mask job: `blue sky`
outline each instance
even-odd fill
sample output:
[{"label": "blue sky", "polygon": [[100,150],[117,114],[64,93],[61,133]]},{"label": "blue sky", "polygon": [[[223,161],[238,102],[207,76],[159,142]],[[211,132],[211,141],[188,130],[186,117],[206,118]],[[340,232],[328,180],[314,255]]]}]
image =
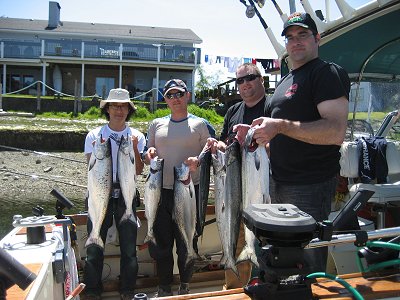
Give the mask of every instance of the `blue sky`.
[{"label": "blue sky", "polygon": [[[272,58],[277,57],[257,16],[250,19],[245,16],[245,6],[238,0],[189,0],[185,1],[177,0],[95,0],[58,0],[61,7],[61,20],[68,21],[93,22],[102,23],[170,27],[180,27],[192,29],[204,42],[199,46],[203,49],[203,53],[226,56]],[[19,18],[48,19],[48,0],[0,0],[0,16]],[[265,6],[259,10],[269,27],[277,34],[281,31],[282,22],[271,1],[266,0]],[[325,0],[311,0],[310,2],[314,8],[325,10]],[[289,14],[288,0],[277,0],[278,3],[283,11]],[[303,10],[300,1],[296,0],[296,7],[298,11]],[[357,4],[367,2],[362,0],[352,0],[348,2]],[[335,12],[336,5],[332,5],[331,11]]]},{"label": "blue sky", "polygon": [[[192,29],[204,42],[197,47],[202,48],[202,54],[236,57],[267,58],[278,58],[257,16],[250,19],[245,16],[246,7],[238,0],[148,0],[58,0],[61,7],[61,21],[92,22],[114,24],[125,24],[149,26],[188,28]],[[40,19],[47,20],[49,0],[0,0],[0,16],[16,18]],[[268,25],[283,44],[283,40],[280,36],[283,23],[271,1],[266,0],[265,6],[258,9]],[[320,9],[325,12],[325,6],[326,0],[309,0],[314,9]],[[277,0],[282,11],[289,16],[289,0]],[[330,5],[331,19],[335,19],[339,16],[337,7],[332,0]],[[368,0],[350,0],[349,2],[353,7],[357,7],[361,4],[369,2]],[[300,1],[296,0],[296,11],[304,11]]]}]

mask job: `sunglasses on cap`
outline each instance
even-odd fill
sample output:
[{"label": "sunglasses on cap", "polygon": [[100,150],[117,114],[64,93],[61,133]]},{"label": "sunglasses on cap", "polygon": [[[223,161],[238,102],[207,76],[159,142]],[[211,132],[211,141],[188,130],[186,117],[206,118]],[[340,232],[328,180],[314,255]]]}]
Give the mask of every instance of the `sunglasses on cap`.
[{"label": "sunglasses on cap", "polygon": [[239,85],[244,83],[245,80],[247,82],[255,80],[257,78],[261,77],[260,75],[252,74],[248,74],[250,75],[245,75],[247,76],[240,77],[236,79],[236,83]]},{"label": "sunglasses on cap", "polygon": [[185,92],[179,91],[180,92],[173,93],[169,93],[164,96],[169,99],[174,99],[175,97],[175,99],[183,97],[185,94]]}]

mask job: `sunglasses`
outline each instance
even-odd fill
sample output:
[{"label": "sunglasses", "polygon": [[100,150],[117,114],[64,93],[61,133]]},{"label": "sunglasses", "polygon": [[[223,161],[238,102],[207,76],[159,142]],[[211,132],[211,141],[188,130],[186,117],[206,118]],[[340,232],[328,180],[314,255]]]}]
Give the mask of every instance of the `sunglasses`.
[{"label": "sunglasses", "polygon": [[244,83],[245,80],[247,82],[255,80],[257,78],[261,77],[260,75],[252,74],[248,74],[250,75],[245,75],[247,76],[240,77],[236,79],[236,83],[239,85]]},{"label": "sunglasses", "polygon": [[169,99],[174,99],[175,97],[175,99],[183,97],[185,94],[185,92],[179,91],[180,92],[173,93],[169,93],[164,96]]},{"label": "sunglasses", "polygon": [[111,105],[110,103],[109,108],[110,108],[114,110],[118,110],[125,111],[129,109],[129,106],[127,105]]}]

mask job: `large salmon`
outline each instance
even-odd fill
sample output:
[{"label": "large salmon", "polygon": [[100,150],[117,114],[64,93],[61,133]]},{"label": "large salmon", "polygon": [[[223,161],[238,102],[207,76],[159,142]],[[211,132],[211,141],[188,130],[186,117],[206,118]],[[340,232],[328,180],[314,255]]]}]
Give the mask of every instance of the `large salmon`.
[{"label": "large salmon", "polygon": [[104,219],[111,194],[113,178],[112,171],[111,143],[109,139],[103,142],[101,137],[98,137],[95,142],[92,154],[91,154],[88,167],[88,214],[93,226],[85,245],[86,247],[92,244],[99,246],[100,248],[104,248],[104,244],[100,236],[100,229]]},{"label": "large salmon", "polygon": [[197,201],[197,211],[196,234],[197,236],[201,236],[203,232],[206,216],[208,201],[210,178],[211,156],[211,152],[209,149],[204,151],[199,155],[200,169],[199,195]]},{"label": "large salmon", "polygon": [[221,262],[225,267],[225,269],[231,269],[235,274],[239,276],[236,264],[235,256],[240,226],[241,218],[242,197],[241,190],[241,166],[240,147],[239,142],[235,141],[227,147],[225,153],[218,151],[216,155],[213,155],[213,162],[215,178],[215,202],[216,218],[222,246],[223,254]]},{"label": "large salmon", "polygon": [[117,176],[126,207],[125,214],[121,217],[120,224],[125,221],[130,221],[136,224],[136,219],[133,210],[133,201],[136,195],[136,175],[135,156],[132,139],[129,136],[126,138],[122,135],[118,151],[117,160]]},{"label": "large salmon", "polygon": [[144,200],[145,210],[145,214],[147,221],[148,230],[144,242],[145,243],[150,241],[154,244],[156,244],[156,240],[153,229],[154,222],[156,218],[161,196],[161,191],[163,183],[163,170],[164,160],[156,157],[150,161],[150,170],[145,185]]},{"label": "large salmon", "polygon": [[186,264],[190,263],[194,257],[193,241],[195,233],[196,219],[196,200],[195,191],[188,166],[182,163],[181,167],[174,167],[174,174],[175,178],[174,183],[174,202],[173,217],[177,225],[182,238],[186,246],[187,252]]},{"label": "large salmon", "polygon": [[[253,138],[254,130],[252,127],[248,132],[246,136],[242,153],[242,187],[243,209],[247,208],[250,204],[265,204],[270,203],[269,186],[269,160],[265,146],[258,145]],[[255,245],[256,239],[252,231],[245,227],[245,238],[246,244],[238,258],[237,262],[249,260],[258,267],[258,263],[255,250]]]}]

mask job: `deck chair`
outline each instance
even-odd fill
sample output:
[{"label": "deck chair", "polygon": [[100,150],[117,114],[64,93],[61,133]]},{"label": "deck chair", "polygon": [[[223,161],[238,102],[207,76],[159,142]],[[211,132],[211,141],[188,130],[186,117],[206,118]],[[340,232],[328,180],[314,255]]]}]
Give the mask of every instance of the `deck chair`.
[{"label": "deck chair", "polygon": [[[400,142],[392,141],[387,141],[386,154],[386,159],[388,167],[388,178],[387,183],[378,183],[374,182],[368,183],[359,183],[359,161],[361,153],[359,152],[356,141],[352,141],[348,142],[344,142],[341,147],[340,171],[340,175],[349,179],[349,187],[350,197],[354,195],[359,189],[366,189],[374,191],[375,193],[368,202],[373,204],[374,209],[377,213],[377,223],[376,225],[378,229],[385,228],[385,215],[388,205],[400,206]],[[391,127],[393,127],[399,118],[400,112],[395,110],[387,115],[378,131],[376,136],[386,136]]]}]

